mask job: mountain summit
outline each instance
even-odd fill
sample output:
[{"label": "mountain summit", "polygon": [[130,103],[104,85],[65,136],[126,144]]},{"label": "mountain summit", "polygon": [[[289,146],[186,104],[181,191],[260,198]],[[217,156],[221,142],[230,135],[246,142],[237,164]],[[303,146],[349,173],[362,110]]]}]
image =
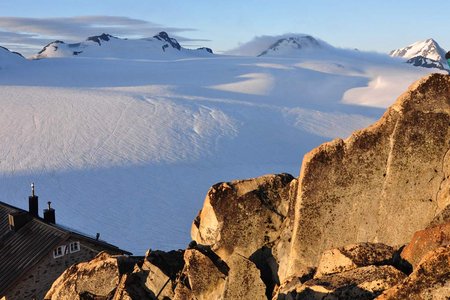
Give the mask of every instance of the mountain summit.
[{"label": "mountain summit", "polygon": [[165,59],[189,57],[209,56],[212,52],[210,49],[203,48],[194,50],[183,48],[175,38],[171,38],[166,32],[162,32],[150,38],[136,39],[122,39],[109,34],[104,33],[100,35],[88,37],[85,41],[78,43],[68,44],[62,41],[55,41],[45,46],[34,58],[39,59],[43,58],[66,57],[80,56],[84,57],[134,59]]},{"label": "mountain summit", "polygon": [[304,35],[302,36],[286,37],[278,40],[274,43],[267,49],[260,53],[258,56],[294,56],[306,51],[323,50],[327,45],[323,42],[319,41],[313,37],[309,35]]},{"label": "mountain summit", "polygon": [[406,47],[394,50],[390,52],[390,56],[395,57],[399,57],[404,58],[409,60],[407,62],[417,66],[436,68],[442,69],[446,68],[445,51],[434,39],[431,38],[426,40],[417,42]]}]

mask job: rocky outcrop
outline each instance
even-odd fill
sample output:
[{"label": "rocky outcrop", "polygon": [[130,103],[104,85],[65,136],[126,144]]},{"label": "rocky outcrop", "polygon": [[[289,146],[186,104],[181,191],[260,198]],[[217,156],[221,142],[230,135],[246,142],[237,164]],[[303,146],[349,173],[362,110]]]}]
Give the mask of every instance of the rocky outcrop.
[{"label": "rocky outcrop", "polygon": [[395,256],[398,251],[392,247],[382,244],[364,243],[344,246],[340,248],[327,250],[323,253],[315,273],[305,274],[300,277],[293,276],[286,280],[276,292],[273,298],[275,300],[312,299],[372,299],[379,295],[384,291],[400,283],[407,275],[393,266]]},{"label": "rocky outcrop", "polygon": [[345,141],[338,139],[317,148],[304,156],[295,205],[295,214],[291,229],[292,235],[291,252],[283,263],[287,264],[287,273],[279,277],[293,275],[305,266],[315,266],[323,250],[360,242],[380,242],[390,245],[399,245],[407,242],[415,231],[424,228],[433,220],[434,216],[450,202],[450,198],[446,197],[449,182],[450,144],[450,76],[433,74],[416,83],[391,106],[380,120],[372,126],[364,130],[356,132]]},{"label": "rocky outcrop", "polygon": [[45,299],[60,300],[69,300],[86,299],[87,296],[108,298],[112,296],[119,282],[119,273],[117,256],[111,256],[104,252],[102,252],[95,258],[89,262],[85,263],[80,263],[69,268],[54,282],[51,288],[44,298]]},{"label": "rocky outcrop", "polygon": [[[167,46],[169,45],[173,48],[178,49],[176,50],[181,50],[181,46],[177,41],[176,39],[169,37],[169,35],[165,32],[163,31],[153,37],[161,41],[164,41],[168,43]],[[163,48],[164,50],[164,45]]]},{"label": "rocky outcrop", "polygon": [[[220,266],[217,262],[217,260],[213,260],[202,252],[196,249],[190,249],[185,252],[184,259],[186,263],[184,270],[182,274],[184,284],[187,289],[183,288],[183,295],[186,294],[186,290],[189,290],[190,298],[201,300],[214,299],[219,299],[219,296],[223,294],[225,286],[226,278],[228,275],[228,269],[224,265]],[[180,296],[177,290],[175,292],[176,296],[175,299],[183,299],[184,297]]]},{"label": "rocky outcrop", "polygon": [[391,266],[368,266],[330,275],[326,275],[306,282],[290,295],[295,295],[295,299],[369,299],[373,299],[387,289],[399,283],[405,276],[403,273]]},{"label": "rocky outcrop", "polygon": [[400,257],[411,265],[412,269],[415,269],[420,262],[427,253],[433,250],[442,246],[450,245],[450,222],[444,224],[418,231],[414,235],[412,239],[409,243],[403,250]]},{"label": "rocky outcrop", "polygon": [[337,273],[354,269],[361,267],[373,265],[383,265],[392,264],[395,251],[393,247],[379,243],[362,243],[345,246],[340,248],[327,250],[323,253],[319,262],[315,276],[316,277]]},{"label": "rocky outcrop", "polygon": [[105,252],[100,253],[97,257],[89,262],[76,264],[67,269],[54,283],[46,295],[45,299],[59,300],[94,299],[122,300],[133,299],[173,299],[176,280],[184,265],[183,255],[183,251],[172,251],[168,252],[158,251],[148,251],[145,257],[134,257],[111,255]]},{"label": "rocky outcrop", "polygon": [[198,244],[209,245],[225,262],[231,254],[236,253],[248,258],[259,249],[276,241],[279,235],[281,226],[287,214],[290,188],[290,183],[294,178],[288,174],[262,176],[258,178],[215,184],[208,192],[203,207],[192,226],[191,236]]},{"label": "rocky outcrop", "polygon": [[409,299],[448,299],[450,292],[450,245],[444,247],[440,247],[426,254],[420,263],[411,275],[398,285],[386,291],[380,297],[376,298],[380,300]]},{"label": "rocky outcrop", "polygon": [[262,281],[260,272],[255,265],[249,260],[237,254],[233,254],[229,259],[228,265],[208,249],[201,248],[190,249],[185,252],[185,260],[186,264],[176,288],[174,299],[206,299],[222,299],[226,300],[241,299],[267,299],[266,294],[266,287]]},{"label": "rocky outcrop", "polygon": [[280,259],[285,253],[289,238],[282,230],[283,224],[290,221],[288,215],[291,210],[288,203],[293,203],[294,196],[292,192],[296,190],[291,187],[296,186],[296,181],[290,174],[279,174],[262,176],[258,178],[216,184],[208,192],[202,209],[192,225],[191,236],[198,244],[209,245],[213,251],[228,263],[231,256],[236,254],[253,261],[264,274],[266,284],[273,286],[279,284],[278,275],[278,267]]}]

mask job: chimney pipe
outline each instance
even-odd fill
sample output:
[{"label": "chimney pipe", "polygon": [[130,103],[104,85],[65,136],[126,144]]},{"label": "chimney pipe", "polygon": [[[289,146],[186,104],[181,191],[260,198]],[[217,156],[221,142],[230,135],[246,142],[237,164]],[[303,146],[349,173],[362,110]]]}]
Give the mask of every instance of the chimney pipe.
[{"label": "chimney pipe", "polygon": [[48,209],[44,209],[44,221],[47,223],[51,224],[55,224],[55,211],[52,207],[51,209],[51,203],[49,200],[48,205]]},{"label": "chimney pipe", "polygon": [[35,186],[33,182],[31,185],[31,196],[29,196],[29,212],[32,216],[37,217],[39,217],[38,210],[38,196],[35,195]]}]

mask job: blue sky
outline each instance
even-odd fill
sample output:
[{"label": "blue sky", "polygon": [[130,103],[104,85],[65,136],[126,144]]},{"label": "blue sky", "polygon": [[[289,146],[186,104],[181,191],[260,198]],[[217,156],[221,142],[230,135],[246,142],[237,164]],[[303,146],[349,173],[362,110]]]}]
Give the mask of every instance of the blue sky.
[{"label": "blue sky", "polygon": [[335,46],[372,51],[385,52],[431,37],[438,41],[443,48],[450,49],[450,0],[429,0],[425,2],[417,0],[339,0],[229,0],[225,1],[205,0],[41,0],[1,0],[0,5],[0,44],[13,50],[25,52],[28,47],[40,48],[52,40],[59,39],[69,42],[77,42],[83,40],[88,36],[105,32],[121,37],[148,37],[161,30],[166,30],[188,47],[207,46],[218,52],[228,50],[249,41],[256,36],[267,35],[279,35],[287,33],[303,33],[310,34]]}]

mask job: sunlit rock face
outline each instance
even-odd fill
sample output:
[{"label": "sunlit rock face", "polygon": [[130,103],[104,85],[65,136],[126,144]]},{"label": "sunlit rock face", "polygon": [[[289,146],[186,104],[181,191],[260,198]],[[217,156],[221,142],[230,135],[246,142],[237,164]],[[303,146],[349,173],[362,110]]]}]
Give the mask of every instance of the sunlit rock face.
[{"label": "sunlit rock face", "polygon": [[433,74],[415,83],[391,106],[380,120],[369,128],[354,133],[346,140],[337,139],[322,145],[304,156],[297,194],[294,219],[291,224],[292,234],[291,252],[287,262],[287,275],[292,275],[303,267],[316,265],[323,250],[359,242],[380,242],[390,245],[402,244],[409,240],[414,232],[427,226],[437,214],[447,206],[450,200],[448,196],[450,165],[450,76]]}]

